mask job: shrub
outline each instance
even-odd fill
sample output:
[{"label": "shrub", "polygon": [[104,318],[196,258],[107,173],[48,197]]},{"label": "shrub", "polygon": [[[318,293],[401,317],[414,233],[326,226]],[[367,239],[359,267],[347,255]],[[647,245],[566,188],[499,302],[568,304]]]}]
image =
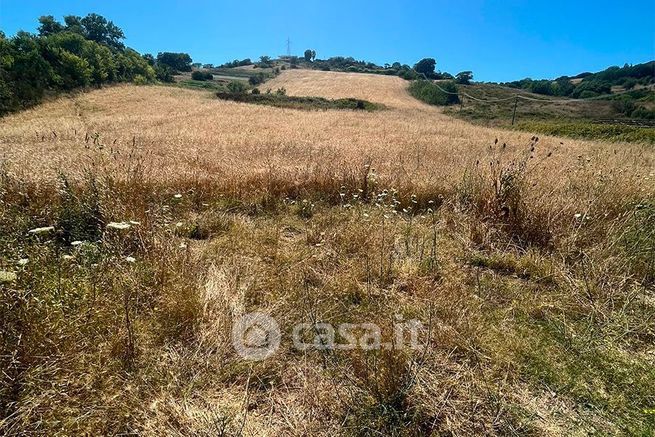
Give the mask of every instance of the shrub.
[{"label": "shrub", "polygon": [[213,74],[209,72],[205,72],[197,70],[192,72],[191,76],[193,80],[203,81],[212,80],[213,80]]},{"label": "shrub", "polygon": [[256,75],[252,76],[249,77],[249,84],[253,86],[255,86],[260,84],[264,82],[266,78],[264,74],[260,72]]},{"label": "shrub", "polygon": [[458,103],[459,99],[457,94],[457,87],[452,81],[435,84],[431,82],[423,80],[419,80],[411,83],[409,90],[414,97],[429,104],[443,106]]},{"label": "shrub", "polygon": [[253,88],[251,92],[252,94],[256,94],[256,95],[260,94],[260,90],[257,88]]},{"label": "shrub", "polygon": [[243,82],[239,81],[231,81],[227,86],[228,90],[232,93],[238,94],[243,93],[246,91],[246,86]]},{"label": "shrub", "polygon": [[156,79],[160,81],[169,83],[174,81],[173,74],[173,70],[168,66],[164,64],[158,64],[154,67],[155,71]]}]

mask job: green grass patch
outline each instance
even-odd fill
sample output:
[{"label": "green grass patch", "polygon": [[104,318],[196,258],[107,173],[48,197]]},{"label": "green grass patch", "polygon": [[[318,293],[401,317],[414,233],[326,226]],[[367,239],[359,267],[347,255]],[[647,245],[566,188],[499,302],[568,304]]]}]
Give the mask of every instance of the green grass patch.
[{"label": "green grass patch", "polygon": [[520,130],[550,135],[584,139],[594,139],[611,141],[616,142],[638,142],[642,143],[655,144],[655,128],[650,128],[612,124],[599,124],[581,121],[524,121],[518,123],[514,128]]},{"label": "green grass patch", "polygon": [[207,81],[188,80],[184,80],[177,83],[178,86],[183,88],[199,90],[223,91],[227,90],[224,84],[219,82]]},{"label": "green grass patch", "polygon": [[332,99],[327,99],[320,97],[307,97],[291,96],[276,94],[259,94],[218,92],[216,95],[219,99],[245,103],[264,105],[286,108],[308,110],[326,110],[330,109],[349,110],[357,110],[372,111],[382,109],[382,105],[359,99],[352,98]]},{"label": "green grass patch", "polygon": [[603,336],[595,337],[589,334],[589,328],[582,321],[565,323],[557,318],[550,319],[525,327],[524,337],[530,339],[525,348],[517,352],[523,377],[530,381],[537,387],[546,387],[560,396],[572,399],[580,409],[596,412],[610,421],[628,435],[650,435],[654,425],[653,418],[648,412],[653,406],[655,383],[655,369],[645,361],[622,353]]}]

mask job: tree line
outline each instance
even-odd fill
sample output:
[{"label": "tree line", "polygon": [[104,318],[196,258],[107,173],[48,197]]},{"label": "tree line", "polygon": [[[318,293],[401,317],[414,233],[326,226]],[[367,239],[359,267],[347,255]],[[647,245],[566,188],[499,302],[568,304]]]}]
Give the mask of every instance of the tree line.
[{"label": "tree line", "polygon": [[159,53],[156,59],[151,55],[142,55],[123,44],[125,36],[122,30],[112,22],[97,14],[92,13],[84,17],[70,15],[64,17],[64,23],[59,22],[52,16],[39,17],[39,26],[36,34],[20,31],[10,39],[0,31],[0,115],[37,104],[48,94],[92,86],[99,87],[105,84],[124,82],[149,83],[157,81],[172,81],[175,71],[191,71],[191,59],[188,54],[172,53]]},{"label": "tree line", "polygon": [[629,91],[639,85],[646,86],[655,83],[655,60],[647,63],[632,65],[625,64],[623,67],[613,66],[596,73],[585,72],[572,77],[562,76],[554,80],[534,80],[529,78],[501,84],[510,87],[522,89],[535,93],[545,95],[570,97],[575,98],[587,98],[610,94],[613,86],[620,86]]}]

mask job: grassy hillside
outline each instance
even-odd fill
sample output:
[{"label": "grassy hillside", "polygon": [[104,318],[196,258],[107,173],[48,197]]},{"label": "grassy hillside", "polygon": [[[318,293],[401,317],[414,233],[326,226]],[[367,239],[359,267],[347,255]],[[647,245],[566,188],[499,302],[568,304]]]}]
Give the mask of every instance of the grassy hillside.
[{"label": "grassy hillside", "polygon": [[[362,99],[387,106],[385,111],[304,111],[219,100],[212,93],[157,86],[117,86],[62,98],[4,118],[0,126],[0,331],[0,434],[281,435],[651,435],[655,427],[654,297],[655,235],[655,152],[651,146],[625,142],[616,146],[474,125],[414,99],[400,77],[291,70],[266,83],[273,89],[284,87],[290,96]],[[233,332],[242,315],[255,312],[273,316],[281,330],[281,344],[273,355],[260,361],[245,360],[234,346]],[[293,345],[294,326],[311,324],[303,339],[311,342],[320,323],[376,324],[386,347],[368,348],[367,324],[352,332],[361,343],[350,349],[324,350],[325,336],[306,351]],[[397,347],[396,325],[418,319],[416,349]],[[255,331],[245,341],[255,345],[268,338]]]},{"label": "grassy hillside", "polygon": [[[514,128],[530,132],[578,138],[600,139],[614,141],[639,141],[654,144],[655,140],[655,124],[651,121],[631,118],[622,113],[625,100],[625,94],[618,94],[590,100],[581,100],[535,94],[495,84],[474,84],[470,85],[458,85],[459,91],[472,97],[460,94],[461,104],[447,108],[445,113],[482,125]],[[630,101],[647,108],[651,107],[655,92],[650,90],[632,92]],[[532,100],[522,99],[512,99],[518,94]]]}]

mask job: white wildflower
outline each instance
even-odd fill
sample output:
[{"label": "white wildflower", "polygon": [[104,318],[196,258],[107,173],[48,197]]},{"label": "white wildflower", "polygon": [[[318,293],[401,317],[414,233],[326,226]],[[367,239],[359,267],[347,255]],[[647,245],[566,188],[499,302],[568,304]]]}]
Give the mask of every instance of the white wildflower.
[{"label": "white wildflower", "polygon": [[182,194],[178,194],[180,193],[176,194],[173,196],[175,199],[179,199],[182,198]]},{"label": "white wildflower", "polygon": [[65,256],[64,254],[62,258],[65,260],[70,260],[74,258],[72,255],[70,255],[66,254]]},{"label": "white wildflower", "polygon": [[186,249],[188,247],[186,243],[185,242],[181,242],[183,243],[180,243],[179,248],[182,249]]},{"label": "white wildflower", "polygon": [[71,241],[71,246],[79,246],[83,244],[83,241],[77,240],[72,242]]},{"label": "white wildflower", "polygon": [[574,214],[574,216],[577,220],[578,219],[582,217],[582,214],[581,213],[578,213]]},{"label": "white wildflower", "polygon": [[136,262],[136,259],[135,258],[131,256],[127,256],[125,259],[125,261],[130,262],[128,263],[132,263]]},{"label": "white wildflower", "polygon": [[41,227],[32,229],[28,231],[28,233],[33,234],[38,234],[50,232],[54,230],[54,226],[49,226],[45,227]]},{"label": "white wildflower", "polygon": [[111,222],[105,227],[113,229],[122,230],[128,229],[132,226],[128,223],[124,222]]},{"label": "white wildflower", "polygon": [[19,259],[17,263],[20,266],[24,266],[28,264],[29,260],[28,258],[21,258],[23,259]]},{"label": "white wildflower", "polygon": [[17,279],[17,275],[13,272],[7,271],[0,271],[0,283],[9,283],[14,281]]}]

